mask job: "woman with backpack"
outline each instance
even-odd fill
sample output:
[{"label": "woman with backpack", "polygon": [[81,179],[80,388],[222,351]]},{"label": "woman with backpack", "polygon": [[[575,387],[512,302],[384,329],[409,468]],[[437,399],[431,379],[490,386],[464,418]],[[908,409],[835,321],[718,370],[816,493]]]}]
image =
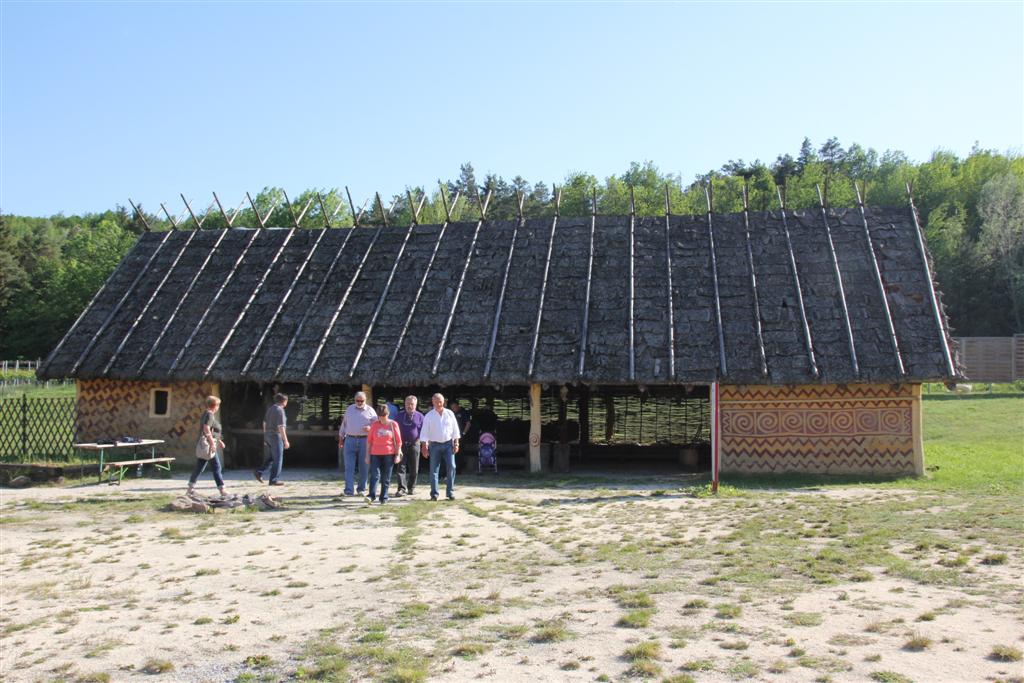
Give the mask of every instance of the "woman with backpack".
[{"label": "woman with backpack", "polygon": [[381,505],[388,502],[388,492],[393,466],[401,460],[402,439],[398,423],[390,418],[387,405],[382,403],[377,413],[377,420],[371,423],[367,437],[367,454],[365,462],[369,467],[370,478],[366,502],[372,504],[379,481],[381,488],[379,501]]}]

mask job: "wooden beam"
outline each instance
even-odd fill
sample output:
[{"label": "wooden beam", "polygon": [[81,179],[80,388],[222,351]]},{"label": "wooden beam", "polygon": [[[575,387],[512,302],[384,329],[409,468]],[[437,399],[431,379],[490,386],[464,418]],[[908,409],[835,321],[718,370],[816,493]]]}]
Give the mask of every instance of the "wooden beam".
[{"label": "wooden beam", "polygon": [[136,315],[128,331],[124,335],[118,345],[101,372],[102,376],[107,376],[111,368],[121,353],[140,322],[146,315],[158,294],[162,292],[164,286],[198,231],[191,231],[163,276],[147,300],[141,311]]},{"label": "wooden beam", "polygon": [[483,374],[484,379],[489,379],[492,371],[492,363],[505,295],[518,232],[525,222],[522,212],[522,195],[517,191],[519,209],[517,213],[518,219],[513,228],[512,236],[505,264],[501,286],[494,314],[486,362]]},{"label": "wooden beam", "polygon": [[922,386],[919,382],[911,385],[912,397],[912,421],[911,426],[912,430],[913,458],[914,474],[919,477],[924,476],[923,423],[922,408]]},{"label": "wooden beam", "polygon": [[529,460],[529,469],[531,473],[541,472],[541,384],[532,382],[529,387],[530,415]]},{"label": "wooden beam", "polygon": [[762,377],[768,377],[768,372],[766,352],[764,341],[758,296],[757,283],[752,250],[749,221],[749,205],[747,180],[745,176],[743,190],[743,214],[747,260],[753,307],[754,324],[758,345]]},{"label": "wooden beam", "polygon": [[885,318],[889,335],[889,339],[897,369],[902,378],[906,373],[894,326],[894,323],[887,295],[875,252],[867,220],[865,207],[859,187],[854,183],[858,204],[862,218],[863,232],[870,261],[872,265],[880,298],[885,314]]},{"label": "wooden beam", "polygon": [[705,192],[707,207],[707,222],[710,258],[712,274],[714,302],[715,306],[715,318],[717,331],[720,369],[720,377],[725,377],[728,373],[725,351],[724,334],[721,311],[717,264],[712,217],[712,190],[706,185]]},{"label": "wooden beam", "polygon": [[948,335],[936,294],[930,265],[923,239],[923,232],[920,226],[916,208],[909,183],[906,187],[915,230],[916,243],[926,279],[927,292],[933,315],[940,336],[941,348],[947,371],[947,379],[956,379],[956,372],[948,342]]},{"label": "wooden beam", "polygon": [[239,255],[231,267],[228,274],[224,279],[213,297],[201,315],[199,320],[193,327],[185,343],[179,350],[174,360],[168,370],[168,374],[174,371],[200,330],[205,333],[205,322],[211,311],[219,300],[228,285],[229,285],[257,236],[265,233],[265,230],[253,230]]},{"label": "wooden beam", "polygon": [[820,375],[816,361],[810,327],[805,307],[798,269],[787,220],[785,206],[780,193],[779,198],[783,225],[788,254],[788,259],[793,278],[794,287],[797,299],[806,351],[812,375],[816,378]]},{"label": "wooden beam", "polygon": [[151,344],[148,352],[136,371],[136,375],[141,375],[146,366],[154,356],[163,338],[172,327],[178,313],[194,288],[199,278],[203,273],[228,231],[224,230],[219,232],[217,239],[214,244],[208,251],[203,261],[193,276],[187,288],[179,297],[171,314],[166,320],[160,333]]},{"label": "wooden beam", "polygon": [[848,309],[844,286],[837,255],[832,238],[825,202],[821,191],[818,187],[819,205],[825,229],[834,275],[836,279],[845,329],[847,334],[848,347],[854,375],[859,378],[860,371],[854,338],[852,330],[852,325]]},{"label": "wooden beam", "polygon": [[316,305],[327,283],[332,280],[332,276],[348,242],[355,232],[354,224],[347,232],[326,273],[321,280],[313,299],[303,312],[301,319],[274,371],[274,378],[278,377],[286,364],[297,340],[300,336],[311,313],[317,309]]},{"label": "wooden beam", "polygon": [[205,368],[203,374],[204,379],[208,376],[235,335],[255,299],[262,290],[268,277],[277,264],[281,256],[297,230],[293,228],[288,230],[287,234],[253,289],[240,312],[229,329],[227,334],[218,347],[214,355]]}]

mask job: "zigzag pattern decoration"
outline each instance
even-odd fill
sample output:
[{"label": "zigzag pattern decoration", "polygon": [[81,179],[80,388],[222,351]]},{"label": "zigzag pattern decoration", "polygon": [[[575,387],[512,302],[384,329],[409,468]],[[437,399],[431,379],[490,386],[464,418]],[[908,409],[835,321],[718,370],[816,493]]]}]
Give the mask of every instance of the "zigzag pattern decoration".
[{"label": "zigzag pattern decoration", "polygon": [[722,470],[737,472],[772,472],[795,471],[825,473],[901,473],[914,471],[913,394],[911,385],[852,385],[843,387],[814,385],[791,387],[722,387],[721,429]]},{"label": "zigzag pattern decoration", "polygon": [[[204,409],[205,397],[217,391],[214,383],[192,382],[160,383],[156,382],[96,379],[78,381],[77,419],[78,437],[84,442],[115,438],[126,435],[147,438],[163,439],[166,443],[162,449],[169,457],[192,458],[199,419]],[[171,393],[168,418],[151,418],[149,414],[151,390],[168,387]]]},{"label": "zigzag pattern decoration", "polygon": [[910,399],[912,395],[912,387],[908,384],[895,385],[879,384],[853,384],[849,385],[807,385],[785,386],[721,386],[721,401],[787,401],[813,399],[896,399],[901,398]]}]

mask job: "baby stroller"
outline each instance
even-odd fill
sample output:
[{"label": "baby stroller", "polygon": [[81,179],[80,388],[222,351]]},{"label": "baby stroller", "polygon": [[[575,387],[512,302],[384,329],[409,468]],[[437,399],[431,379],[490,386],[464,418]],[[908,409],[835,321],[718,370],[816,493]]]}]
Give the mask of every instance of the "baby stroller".
[{"label": "baby stroller", "polygon": [[490,432],[485,432],[480,435],[478,442],[478,473],[482,473],[484,468],[491,468],[496,475],[498,470],[496,454],[497,444],[495,437]]}]

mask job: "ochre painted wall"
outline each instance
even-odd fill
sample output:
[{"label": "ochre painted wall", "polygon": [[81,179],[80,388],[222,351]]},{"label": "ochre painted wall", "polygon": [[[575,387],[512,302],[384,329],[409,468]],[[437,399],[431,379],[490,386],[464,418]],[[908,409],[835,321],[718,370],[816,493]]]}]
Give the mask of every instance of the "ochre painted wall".
[{"label": "ochre painted wall", "polygon": [[[168,456],[178,458],[177,464],[189,464],[195,461],[194,451],[198,433],[198,421],[205,408],[205,398],[210,395],[219,395],[219,386],[213,382],[174,382],[166,383],[99,379],[95,380],[78,380],[77,385],[78,423],[78,439],[83,442],[93,442],[99,439],[112,439],[124,436],[166,440],[165,444],[156,448]],[[151,395],[153,389],[165,389],[171,391],[167,417],[150,417]]]},{"label": "ochre painted wall", "polygon": [[801,472],[823,473],[920,474],[924,471],[921,450],[920,385],[864,385],[721,386],[721,471],[734,473]]}]

